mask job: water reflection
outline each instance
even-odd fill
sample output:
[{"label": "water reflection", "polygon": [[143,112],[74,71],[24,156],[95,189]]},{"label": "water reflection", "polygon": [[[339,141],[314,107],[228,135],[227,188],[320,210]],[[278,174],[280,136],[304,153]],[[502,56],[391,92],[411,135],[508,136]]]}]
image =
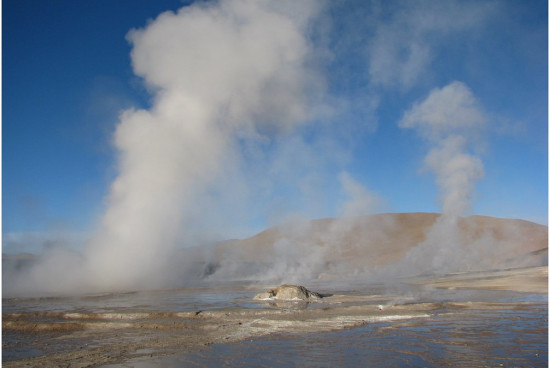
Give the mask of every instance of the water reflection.
[{"label": "water reflection", "polygon": [[[427,320],[423,319],[401,322],[369,324],[355,329],[328,333],[276,336],[246,341],[234,344],[221,344],[186,354],[152,358],[138,358],[130,361],[124,366],[141,367],[159,366],[168,367],[194,366],[207,367],[243,367],[332,367],[336,366],[371,367],[510,367],[546,367],[548,360],[547,308],[539,305],[517,310],[463,310],[451,313],[442,312]],[[112,365],[107,367],[122,367]]]},{"label": "water reflection", "polygon": [[[190,366],[213,367],[225,366],[292,367],[373,366],[471,367],[500,366],[547,366],[548,352],[547,294],[529,294],[505,291],[471,290],[443,290],[421,287],[379,286],[354,290],[329,290],[339,294],[369,296],[349,303],[383,304],[387,301],[392,303],[441,302],[441,307],[429,318],[401,321],[370,323],[358,328],[338,332],[280,335],[228,344],[216,344],[182,354],[177,351],[150,350],[152,355],[133,358],[122,364],[103,367],[147,367],[154,366],[173,367]],[[204,288],[105,294],[73,297],[13,299],[4,299],[2,307],[4,317],[14,313],[25,313],[25,322],[55,322],[59,319],[70,322],[64,314],[76,313],[129,315],[134,313],[159,314],[167,312],[193,311],[229,308],[251,308],[314,309],[327,307],[325,303],[285,302],[270,303],[253,301],[253,296],[264,288],[226,287],[222,288]],[[55,353],[81,346],[86,347],[118,343],[122,336],[101,335],[101,341],[92,334],[67,339],[64,346],[61,339],[55,338],[55,344],[50,344],[50,335],[3,329],[3,362],[27,357]],[[497,306],[493,309],[462,309],[449,304],[455,301],[514,303],[505,308]],[[141,337],[142,331],[135,329],[126,333],[129,341],[134,342]]]}]

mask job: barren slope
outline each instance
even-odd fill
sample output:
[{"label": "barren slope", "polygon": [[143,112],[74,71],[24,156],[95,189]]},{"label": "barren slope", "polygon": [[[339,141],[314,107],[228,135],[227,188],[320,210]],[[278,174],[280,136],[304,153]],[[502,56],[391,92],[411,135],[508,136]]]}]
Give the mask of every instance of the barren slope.
[{"label": "barren slope", "polygon": [[[398,262],[412,249],[426,240],[426,234],[440,215],[433,213],[387,213],[354,218],[334,219],[321,219],[271,228],[247,239],[232,241],[217,246],[214,259],[222,264],[228,260],[254,264],[268,264],[280,261],[292,262],[307,258],[323,267],[333,264],[346,264],[348,268],[378,267]],[[523,220],[497,218],[484,216],[472,216],[458,220],[459,243],[466,250],[481,246],[490,247],[489,260],[483,262],[493,268],[506,268],[540,266],[547,265],[548,235],[548,227]]]}]

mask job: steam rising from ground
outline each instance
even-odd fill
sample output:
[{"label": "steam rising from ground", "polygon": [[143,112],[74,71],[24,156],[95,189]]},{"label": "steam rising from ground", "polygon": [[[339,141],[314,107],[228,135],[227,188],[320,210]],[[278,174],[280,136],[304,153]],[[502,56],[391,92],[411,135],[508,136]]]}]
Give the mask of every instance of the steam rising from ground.
[{"label": "steam rising from ground", "polygon": [[[227,0],[184,7],[177,12],[164,12],[144,28],[130,31],[127,38],[133,46],[131,57],[135,73],[143,79],[153,95],[150,109],[131,109],[123,112],[114,135],[114,143],[119,153],[118,161],[119,173],[110,190],[107,207],[98,232],[86,249],[82,259],[72,259],[68,263],[77,266],[70,283],[100,290],[158,287],[169,283],[174,276],[165,267],[176,245],[198,240],[192,229],[207,215],[200,209],[212,199],[221,201],[232,195],[246,193],[246,187],[239,193],[223,191],[226,184],[239,188],[240,164],[239,139],[259,140],[289,133],[315,116],[312,106],[320,106],[318,99],[323,90],[323,83],[309,64],[314,53],[305,34],[308,23],[316,11],[316,2]],[[40,277],[53,276],[53,285],[59,278],[49,268],[64,269],[66,262],[60,259],[58,264],[43,263],[23,288],[34,284],[37,289],[51,283]]]},{"label": "steam rising from ground", "polygon": [[[436,183],[439,187],[442,206],[442,215],[428,232],[426,240],[407,255],[405,262],[409,262],[421,272],[449,272],[469,266],[476,265],[485,258],[479,253],[481,246],[474,252],[464,248],[457,222],[460,216],[466,215],[471,206],[476,182],[484,176],[483,164],[480,158],[470,153],[473,145],[478,139],[485,126],[487,119],[474,95],[465,84],[456,81],[440,89],[435,88],[423,102],[415,104],[404,116],[400,123],[400,128],[416,128],[431,148],[425,159],[425,166],[435,174]],[[475,253],[475,258],[470,257]]]},{"label": "steam rising from ground", "polygon": [[[287,282],[350,272],[344,265],[328,264],[325,260],[342,253],[357,239],[346,238],[359,223],[360,216],[378,211],[384,202],[342,169],[338,180],[344,197],[339,209],[340,220],[331,222],[311,244],[311,223],[292,210],[321,206],[325,166],[345,166],[347,151],[334,135],[353,136],[353,130],[344,123],[329,125],[326,118],[346,108],[359,111],[365,116],[351,123],[368,130],[377,124],[372,122],[380,89],[409,90],[427,70],[434,57],[433,47],[451,33],[472,29],[490,14],[493,6],[451,1],[413,6],[407,1],[383,20],[374,19],[370,13],[358,22],[338,25],[338,19],[328,21],[324,1],[292,1],[222,0],[192,4],[174,12],[164,12],[143,28],[130,31],[127,37],[132,46],[131,59],[135,74],[143,79],[152,96],[149,109],[130,109],[122,112],[112,140],[118,152],[118,175],[110,188],[106,211],[93,238],[81,254],[55,249],[50,250],[24,276],[4,282],[4,292],[78,292],[180,286],[183,277],[201,277],[214,272],[218,281],[234,276],[246,257],[236,248],[213,270],[196,270],[197,260],[207,262],[215,257],[213,248],[190,249],[183,259],[174,256],[177,247],[201,244],[228,236],[227,229],[262,216],[287,219],[282,226],[286,235],[274,242],[272,260],[268,268],[246,273],[255,280],[283,278]],[[476,182],[484,176],[483,164],[476,152],[487,118],[471,90],[464,83],[454,82],[432,91],[425,100],[414,104],[398,123],[401,128],[417,130],[429,150],[424,161],[425,168],[434,174],[439,187],[442,214],[420,244],[404,258],[402,271],[419,273],[423,270],[456,269],[471,261],[463,252],[457,222],[471,207]],[[364,47],[364,72],[368,77],[368,92],[352,101],[342,101],[328,92],[330,76],[322,72],[322,63],[331,63],[330,43],[334,49]],[[389,218],[366,224],[372,241],[383,243],[396,226]],[[354,28],[353,34],[336,40],[327,40],[330,27]],[[371,35],[363,45],[356,44],[355,31]],[[273,195],[275,186],[279,195],[299,203],[291,207]],[[358,277],[375,272],[364,268],[350,271]],[[380,10],[376,2],[365,6],[374,15]],[[317,124],[317,134],[307,130],[308,124]],[[470,255],[479,255],[487,246],[481,245]],[[332,3],[334,12],[341,11],[342,3]]]},{"label": "steam rising from ground", "polygon": [[[220,265],[220,269],[214,277],[229,278],[237,275],[254,280],[277,280],[283,282],[303,282],[314,279],[354,279],[363,278],[371,280],[390,279],[395,277],[426,273],[446,273],[459,270],[481,269],[495,260],[490,254],[497,248],[504,252],[509,244],[495,240],[491,234],[486,233],[481,236],[468,235],[464,224],[460,228],[461,217],[467,215],[474,195],[476,182],[484,176],[482,160],[473,153],[482,140],[482,135],[487,119],[480,105],[471,91],[464,83],[454,81],[441,89],[435,88],[424,101],[416,103],[405,114],[399,124],[400,128],[417,130],[429,149],[424,161],[425,167],[432,172],[439,187],[442,215],[421,235],[422,239],[407,254],[399,255],[411,239],[395,238],[404,226],[415,227],[413,223],[395,223],[392,216],[361,217],[375,212],[381,199],[358,183],[346,172],[340,176],[341,185],[350,199],[342,205],[340,218],[329,221],[324,227],[314,226],[309,222],[295,219],[278,230],[278,237],[271,241],[268,236],[255,245],[261,247],[262,241],[273,245],[268,248],[269,255],[267,263],[261,269],[256,271],[243,261],[246,255],[229,252]],[[356,256],[368,260],[370,251],[372,259],[394,258],[386,267],[367,262],[354,267],[354,260],[338,263],[333,260],[346,258],[345,253],[359,252]],[[402,242],[401,247],[396,247],[394,242]],[[390,250],[384,255],[384,246]],[[367,236],[368,242],[360,238]]]},{"label": "steam rising from ground", "polygon": [[413,105],[412,109],[407,111],[399,124],[401,128],[412,128],[418,130],[431,148],[425,159],[426,167],[434,173],[441,193],[442,211],[445,216],[455,217],[466,214],[472,203],[472,197],[476,181],[482,178],[484,173],[482,161],[476,156],[469,153],[470,148],[483,129],[486,123],[486,118],[474,96],[465,84],[458,82],[454,82],[441,89],[434,89],[423,103]]},{"label": "steam rising from ground", "polygon": [[[124,111],[115,134],[115,143],[120,152],[120,174],[111,187],[110,203],[99,234],[89,249],[90,268],[96,282],[103,287],[109,287],[110,280],[115,279],[118,285],[137,287],[156,283],[155,276],[165,274],[165,263],[170,253],[186,234],[182,234],[186,219],[197,215],[193,211],[196,198],[202,198],[221,176],[235,170],[236,140],[239,136],[257,135],[263,129],[286,133],[310,117],[309,99],[316,84],[315,77],[305,67],[311,55],[308,42],[303,35],[304,23],[263,2],[247,1],[224,1],[217,5],[203,4],[181,9],[177,14],[165,12],[144,29],[131,31],[127,37],[133,45],[132,61],[136,74],[142,77],[155,94],[152,109]],[[303,2],[300,10],[306,21],[314,8]],[[121,260],[127,263],[121,267]]]}]

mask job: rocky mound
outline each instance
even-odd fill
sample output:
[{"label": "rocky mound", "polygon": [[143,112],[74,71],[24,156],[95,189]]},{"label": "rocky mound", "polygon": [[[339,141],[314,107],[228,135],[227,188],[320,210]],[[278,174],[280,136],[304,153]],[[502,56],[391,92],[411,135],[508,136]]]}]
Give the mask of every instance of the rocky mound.
[{"label": "rocky mound", "polygon": [[260,293],[255,296],[254,299],[259,300],[285,300],[283,301],[302,300],[306,301],[309,300],[314,300],[322,298],[321,294],[313,292],[302,286],[296,285],[287,285],[285,284],[273,289],[271,289],[264,293]]}]

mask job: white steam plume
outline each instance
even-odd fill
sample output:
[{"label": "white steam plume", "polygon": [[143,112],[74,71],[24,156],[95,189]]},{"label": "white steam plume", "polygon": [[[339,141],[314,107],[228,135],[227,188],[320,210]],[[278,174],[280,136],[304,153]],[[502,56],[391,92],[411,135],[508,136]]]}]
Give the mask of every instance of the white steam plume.
[{"label": "white steam plume", "polygon": [[[150,109],[129,109],[122,113],[112,141],[118,152],[118,175],[110,189],[106,210],[96,235],[81,255],[52,252],[24,278],[8,283],[11,289],[61,292],[166,286],[180,276],[171,271],[184,266],[171,253],[178,244],[195,244],[212,240],[211,227],[223,234],[222,226],[214,226],[230,216],[235,223],[251,223],[248,213],[258,211],[266,218],[280,219],[292,212],[314,216],[330,207],[325,198],[329,174],[349,163],[347,143],[356,139],[358,129],[374,130],[375,112],[381,99],[374,90],[407,90],[424,77],[436,59],[438,49],[455,32],[472,32],[490,16],[493,4],[462,3],[454,0],[443,3],[399,1],[395,3],[364,2],[356,7],[343,2],[276,0],[214,0],[183,7],[179,11],[162,13],[145,27],[127,34],[132,47],[131,61],[136,74],[143,79],[152,96]],[[446,219],[454,219],[469,209],[475,183],[483,174],[483,163],[469,150],[486,119],[466,85],[456,82],[435,91],[423,102],[415,105],[402,119],[400,127],[418,129],[431,148],[424,165],[435,173],[441,192],[442,208]],[[303,257],[312,267],[308,275],[314,275],[325,251],[339,251],[341,237],[354,225],[351,218],[335,222],[322,242],[327,246],[319,252],[310,252],[307,240],[298,248],[293,242],[279,246],[282,261]],[[371,213],[380,202],[346,173],[339,180],[350,201],[343,204],[340,213],[344,217]],[[354,119],[342,119],[336,124],[318,124],[307,132],[303,124],[322,114],[346,113]],[[346,84],[366,86],[344,102],[335,97]],[[333,41],[329,19],[339,7],[343,15],[336,23]],[[333,69],[324,71],[327,82],[317,72],[334,56]],[[357,78],[356,61],[364,64],[366,76]],[[320,5],[330,5],[330,12],[321,13]],[[350,61],[349,70],[338,64]],[[332,111],[323,101],[331,100]],[[336,95],[324,96],[329,90]]]},{"label": "white steam plume", "polygon": [[288,132],[309,118],[308,95],[317,80],[305,67],[310,55],[310,47],[303,33],[308,19],[315,10],[312,2],[301,2],[299,19],[290,17],[293,11],[291,2],[280,3],[278,9],[271,3],[262,1],[228,0],[214,3],[198,4],[162,14],[145,28],[131,31],[127,37],[133,45],[132,62],[136,74],[142,77],[154,93],[153,107],[148,110],[130,110],[123,113],[115,134],[115,143],[120,153],[120,174],[111,187],[108,208],[99,234],[89,248],[88,257],[95,282],[103,288],[110,288],[113,281],[119,287],[159,286],[166,282],[160,275],[166,275],[165,263],[172,249],[184,235],[182,228],[196,202],[227,167],[234,167],[235,141],[239,136],[254,135],[258,131]]},{"label": "white steam plume", "polygon": [[130,289],[169,286],[181,277],[180,266],[170,261],[174,248],[186,240],[195,241],[206,212],[214,210],[212,196],[231,197],[226,190],[237,190],[237,196],[246,193],[238,146],[243,140],[268,139],[272,136],[289,134],[298,126],[312,119],[314,100],[323,94],[323,82],[311,66],[313,49],[307,37],[308,24],[317,13],[317,3],[313,1],[291,1],[221,0],[210,2],[200,2],[161,14],[144,28],[130,31],[127,37],[132,46],[131,59],[134,72],[142,78],[152,94],[152,106],[148,109],[130,109],[122,112],[113,140],[118,153],[118,176],[111,186],[106,209],[97,233],[86,247],[82,257],[50,257],[28,273],[29,277],[10,282],[10,288],[18,291],[63,292]]},{"label": "white steam plume", "polygon": [[441,192],[442,208],[443,215],[458,216],[463,215],[470,207],[475,182],[483,176],[483,165],[480,159],[468,152],[469,145],[473,143],[486,124],[486,118],[473,94],[465,84],[455,81],[441,89],[434,89],[422,103],[414,105],[410,110],[406,112],[399,124],[400,128],[412,128],[417,129],[430,145],[431,149],[425,159],[425,165],[436,174],[436,180]]},{"label": "white steam plume", "polygon": [[484,176],[483,164],[480,158],[468,152],[473,143],[477,140],[487,121],[482,109],[470,89],[463,83],[455,81],[440,89],[434,89],[423,102],[415,104],[404,116],[398,125],[402,128],[413,128],[419,131],[422,137],[427,141],[431,148],[425,159],[425,166],[434,173],[440,192],[442,215],[428,232],[425,241],[416,247],[407,255],[405,262],[411,263],[416,272],[447,272],[471,265],[473,260],[467,257],[462,246],[463,241],[457,223],[459,216],[465,215],[471,206],[476,182]]}]

